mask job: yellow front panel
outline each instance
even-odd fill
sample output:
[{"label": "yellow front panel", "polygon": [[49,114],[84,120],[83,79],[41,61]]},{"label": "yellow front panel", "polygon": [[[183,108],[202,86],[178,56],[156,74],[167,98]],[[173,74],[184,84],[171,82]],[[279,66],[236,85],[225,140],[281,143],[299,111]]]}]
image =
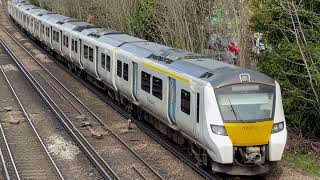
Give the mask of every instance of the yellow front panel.
[{"label": "yellow front panel", "polygon": [[251,146],[268,144],[271,134],[273,123],[272,119],[271,121],[267,121],[251,123],[226,123],[224,124],[228,135],[232,142],[234,146]]}]

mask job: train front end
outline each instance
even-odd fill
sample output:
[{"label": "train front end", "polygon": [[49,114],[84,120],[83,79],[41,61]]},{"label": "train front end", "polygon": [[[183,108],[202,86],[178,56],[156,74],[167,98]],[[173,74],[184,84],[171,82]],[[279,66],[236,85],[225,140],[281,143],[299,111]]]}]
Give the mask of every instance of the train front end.
[{"label": "train front end", "polygon": [[[235,175],[253,175],[265,173],[269,171],[275,166],[277,161],[280,161],[285,147],[287,136],[287,132],[286,125],[282,103],[280,87],[278,83],[272,80],[266,81],[262,81],[258,78],[259,81],[252,80],[249,74],[238,74],[239,81],[220,85],[214,88],[214,99],[216,104],[214,114],[211,114],[208,123],[209,135],[213,144],[211,146],[213,151],[208,153],[213,160],[212,165],[212,170],[216,172],[222,172]],[[216,115],[220,114],[218,119]]]}]

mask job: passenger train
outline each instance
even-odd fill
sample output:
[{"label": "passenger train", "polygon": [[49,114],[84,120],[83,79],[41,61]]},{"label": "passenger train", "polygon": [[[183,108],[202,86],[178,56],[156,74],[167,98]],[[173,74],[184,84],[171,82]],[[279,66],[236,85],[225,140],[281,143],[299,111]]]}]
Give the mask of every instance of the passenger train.
[{"label": "passenger train", "polygon": [[213,172],[221,172],[234,175],[253,175],[265,173],[272,169],[282,157],[287,137],[287,132],[280,87],[276,81],[261,73],[213,60],[191,52],[172,48],[108,29],[98,27],[81,20],[71,18],[48,11],[21,1],[8,1],[8,11],[13,21],[22,29],[39,42],[46,50],[54,53],[74,72],[90,81],[103,90],[116,102],[123,107],[135,117],[151,124],[179,145],[187,147],[189,154],[201,164],[210,167]]}]

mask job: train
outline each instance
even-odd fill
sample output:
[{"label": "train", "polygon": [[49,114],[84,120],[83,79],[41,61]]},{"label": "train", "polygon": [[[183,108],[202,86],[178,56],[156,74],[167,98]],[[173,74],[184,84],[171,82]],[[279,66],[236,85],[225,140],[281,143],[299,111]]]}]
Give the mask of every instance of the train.
[{"label": "train", "polygon": [[110,98],[134,117],[150,124],[180,146],[186,147],[190,157],[196,160],[198,164],[208,167],[211,172],[220,172],[233,175],[254,175],[267,173],[274,168],[281,159],[285,148],[287,137],[286,121],[282,104],[281,90],[278,82],[264,74],[248,69],[220,62],[189,51],[169,47],[105,28],[99,27],[81,20],[68,17],[43,9],[20,0],[8,1],[7,10],[12,21],[45,49],[56,56],[71,70],[79,76],[89,81],[105,92]]}]

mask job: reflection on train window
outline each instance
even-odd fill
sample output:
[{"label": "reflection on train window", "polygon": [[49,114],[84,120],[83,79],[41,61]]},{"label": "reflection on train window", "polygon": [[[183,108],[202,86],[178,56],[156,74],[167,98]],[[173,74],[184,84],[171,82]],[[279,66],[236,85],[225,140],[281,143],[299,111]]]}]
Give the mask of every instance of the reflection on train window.
[{"label": "reflection on train window", "polygon": [[152,80],[152,93],[153,95],[161,100],[162,100],[162,80],[156,77],[153,77]]},{"label": "reflection on train window", "polygon": [[84,58],[88,59],[88,46],[84,45]]},{"label": "reflection on train window", "polygon": [[190,92],[187,91],[183,89],[181,89],[181,111],[189,115],[190,115]]},{"label": "reflection on train window", "polygon": [[111,61],[110,56],[107,55],[106,62],[106,70],[110,72],[111,66]]},{"label": "reflection on train window", "polygon": [[105,68],[106,62],[105,58],[105,54],[103,53],[101,53],[101,66],[104,70]]},{"label": "reflection on train window", "polygon": [[122,77],[122,62],[119,60],[117,60],[117,75],[118,77]]},{"label": "reflection on train window", "polygon": [[141,89],[149,93],[150,93],[150,81],[151,75],[143,71],[142,70],[141,77]]},{"label": "reflection on train window", "polygon": [[127,81],[128,81],[128,65],[129,64],[125,63],[123,65],[123,79]]}]

